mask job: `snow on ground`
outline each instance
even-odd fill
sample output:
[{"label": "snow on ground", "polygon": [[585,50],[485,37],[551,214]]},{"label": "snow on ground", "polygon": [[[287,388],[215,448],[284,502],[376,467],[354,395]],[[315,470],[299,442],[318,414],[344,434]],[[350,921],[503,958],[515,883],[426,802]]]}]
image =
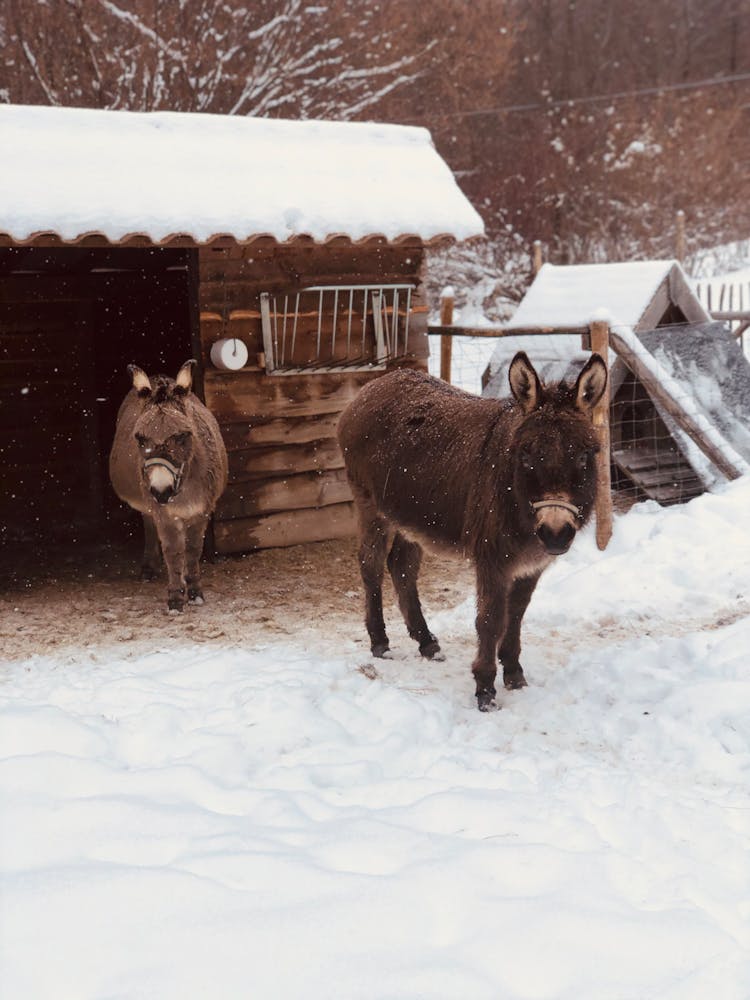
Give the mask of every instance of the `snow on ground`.
[{"label": "snow on ground", "polygon": [[746,661],[750,638],[750,477],[671,510],[643,503],[617,519],[612,545],[600,554],[589,530],[544,577],[527,617],[525,662],[530,688],[502,695],[502,711],[484,716],[475,710],[471,679],[473,599],[430,615],[448,656],[443,664],[421,662],[400,624],[390,624],[394,660],[373,662],[349,633],[322,617],[317,631],[276,639],[257,631],[239,645],[198,645],[153,637],[153,652],[133,656],[103,635],[96,661],[85,651],[5,663],[0,691],[1,898],[0,957],[3,997],[66,1000],[218,997],[527,1000],[700,1000],[750,997],[750,810],[750,683]]}]

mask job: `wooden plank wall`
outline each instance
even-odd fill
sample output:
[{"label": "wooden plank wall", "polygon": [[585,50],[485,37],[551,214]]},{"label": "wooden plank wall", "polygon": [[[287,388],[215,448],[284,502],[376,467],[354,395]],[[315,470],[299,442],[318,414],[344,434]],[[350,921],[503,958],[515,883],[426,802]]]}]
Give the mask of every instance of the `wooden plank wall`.
[{"label": "wooden plank wall", "polygon": [[[350,494],[335,434],[339,414],[363,384],[382,373],[369,371],[270,375],[265,374],[260,313],[260,292],[291,293],[308,285],[420,282],[412,301],[408,356],[398,363],[426,369],[428,352],[426,306],[421,289],[422,248],[420,244],[394,246],[374,241],[362,247],[341,239],[322,246],[307,241],[284,246],[259,241],[248,247],[205,248],[200,251],[201,342],[205,400],[220,424],[229,455],[230,481],[214,517],[215,545],[220,552],[228,553],[342,537],[353,534],[355,526]],[[249,353],[248,366],[238,372],[219,371],[210,364],[210,348],[217,339],[235,335],[245,342]]]}]

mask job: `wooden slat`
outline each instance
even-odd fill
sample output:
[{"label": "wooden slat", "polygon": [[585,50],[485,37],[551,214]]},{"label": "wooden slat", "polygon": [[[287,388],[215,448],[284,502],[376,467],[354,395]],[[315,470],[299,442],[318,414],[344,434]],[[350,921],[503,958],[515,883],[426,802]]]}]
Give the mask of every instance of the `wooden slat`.
[{"label": "wooden slat", "polygon": [[275,512],[324,507],[334,503],[349,502],[352,498],[344,469],[338,469],[320,473],[312,472],[255,482],[229,484],[219,502],[215,516],[217,522],[262,515]]},{"label": "wooden slat", "polygon": [[221,426],[223,438],[228,451],[234,451],[256,446],[284,446],[292,444],[302,444],[335,437],[340,411],[302,417],[256,418],[246,423],[234,423]]},{"label": "wooden slat", "polygon": [[640,449],[617,449],[612,452],[613,460],[621,471],[636,485],[651,498],[660,503],[671,503],[692,498],[704,492],[704,487],[692,468],[681,455],[670,455],[663,459],[656,450]]},{"label": "wooden slat", "polygon": [[[597,495],[596,500],[596,538],[598,549],[605,550],[613,532],[613,521],[610,466],[610,394],[609,377],[602,396],[593,409],[592,421],[599,446],[596,461]],[[590,340],[592,352],[597,353],[608,370],[609,348],[609,327],[607,322],[596,320],[590,325]]]},{"label": "wooden slat", "polygon": [[650,497],[665,506],[677,503],[683,503],[699,495],[704,492],[703,486],[699,484],[695,489],[689,489],[683,484],[676,486],[671,486],[663,485],[653,489],[650,493]]},{"label": "wooden slat", "polygon": [[301,472],[335,469],[343,468],[344,464],[342,455],[337,442],[333,439],[327,439],[319,442],[276,448],[252,448],[229,453],[229,482],[243,482],[276,476],[291,475]]},{"label": "wooden slat", "polygon": [[352,503],[338,503],[319,509],[308,509],[215,523],[214,528],[215,545],[220,553],[242,552],[261,548],[280,547],[351,536],[356,533],[356,520]]},{"label": "wooden slat", "polygon": [[205,374],[206,403],[221,424],[247,421],[257,416],[274,418],[289,416],[300,417],[340,411],[355,397],[360,388],[379,373],[369,372],[353,374],[308,374],[296,376],[268,376],[264,374],[248,372],[231,373],[207,370]]},{"label": "wooden slat", "polygon": [[684,458],[677,452],[666,453],[644,448],[628,448],[612,449],[612,455],[615,460],[634,471],[646,471],[658,467],[668,469],[681,467],[684,463]]}]

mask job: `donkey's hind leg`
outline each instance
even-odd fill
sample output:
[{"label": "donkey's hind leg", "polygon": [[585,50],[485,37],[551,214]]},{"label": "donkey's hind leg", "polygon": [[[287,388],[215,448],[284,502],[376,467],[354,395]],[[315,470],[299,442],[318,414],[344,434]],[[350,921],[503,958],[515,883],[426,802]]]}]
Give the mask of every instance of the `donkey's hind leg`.
[{"label": "donkey's hind leg", "polygon": [[162,556],[161,547],[156,526],[150,515],[143,512],[142,516],[144,528],[144,552],[140,575],[142,580],[147,581],[154,580],[160,573],[162,562]]},{"label": "donkey's hind leg", "polygon": [[439,644],[436,638],[430,631],[424,618],[418,592],[417,583],[422,557],[422,550],[420,544],[408,540],[400,533],[396,533],[387,560],[389,570],[397,596],[399,605],[410,635],[419,645],[420,654],[427,658],[442,658]]},{"label": "donkey's hind leg", "polygon": [[390,649],[386,632],[382,604],[382,588],[388,540],[388,530],[386,522],[374,512],[367,518],[365,509],[360,507],[359,511],[361,527],[359,554],[360,569],[365,593],[365,621],[371,644],[371,650],[374,656],[383,657]]}]

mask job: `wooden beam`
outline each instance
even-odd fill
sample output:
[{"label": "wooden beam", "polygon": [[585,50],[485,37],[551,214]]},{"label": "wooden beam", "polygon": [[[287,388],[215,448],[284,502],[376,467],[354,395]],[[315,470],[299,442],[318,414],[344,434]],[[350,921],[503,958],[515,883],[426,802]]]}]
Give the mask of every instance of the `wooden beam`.
[{"label": "wooden beam", "polygon": [[[441,340],[440,349],[440,375],[441,379],[449,383],[451,382],[452,342],[450,336],[443,335]],[[454,303],[454,298],[452,294],[444,294],[440,301],[440,322],[442,328],[451,327],[453,317]]]},{"label": "wooden beam", "polygon": [[[599,446],[596,458],[597,496],[596,505],[596,538],[598,549],[605,550],[611,537],[613,521],[612,506],[610,461],[610,429],[609,420],[610,404],[609,377],[604,394],[593,410],[592,421]],[[608,368],[610,327],[606,321],[593,321],[590,328],[591,351],[599,354]]]},{"label": "wooden beam", "polygon": [[685,212],[681,209],[676,212],[675,233],[675,256],[682,264],[686,255],[686,243]]},{"label": "wooden beam", "polygon": [[532,253],[532,266],[534,277],[538,274],[543,264],[542,244],[540,240],[536,240],[533,242]]},{"label": "wooden beam", "polygon": [[427,332],[430,336],[453,337],[458,336],[496,338],[515,336],[536,336],[554,334],[567,335],[588,334],[589,330],[588,326],[571,327],[567,328],[551,327],[516,328],[494,327],[482,327],[478,328],[472,327],[448,326],[438,325],[440,326],[428,326]]}]

